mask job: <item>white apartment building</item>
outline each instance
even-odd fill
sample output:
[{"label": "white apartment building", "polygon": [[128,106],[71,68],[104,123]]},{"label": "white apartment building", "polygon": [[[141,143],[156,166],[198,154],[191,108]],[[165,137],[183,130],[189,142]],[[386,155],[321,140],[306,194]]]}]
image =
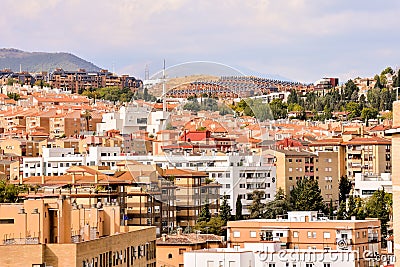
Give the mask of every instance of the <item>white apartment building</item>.
[{"label": "white apartment building", "polygon": [[97,124],[97,135],[104,135],[106,131],[118,129],[123,134],[130,134],[135,133],[139,131],[146,131],[154,135],[159,131],[165,128],[169,120],[169,112],[166,112],[158,110],[152,111],[150,106],[140,106],[137,104],[133,104],[121,107],[119,111],[111,112],[103,114],[102,118],[102,122]]},{"label": "white apartment building", "polygon": [[42,157],[23,157],[22,168],[23,178],[26,178],[30,176],[39,176],[44,175],[51,176],[49,175],[57,176],[65,174],[66,170],[72,166],[82,165],[86,165],[86,158],[82,155],[78,154],[74,154],[74,148],[43,148],[43,153]]},{"label": "white apartment building", "polygon": [[131,134],[141,130],[147,130],[148,117],[150,111],[149,107],[141,107],[138,105],[131,105],[127,106],[124,106],[119,109],[119,111],[112,112],[103,114],[102,123],[97,123],[97,135],[104,135],[106,131],[113,130],[117,129],[121,131],[121,134]]},{"label": "white apartment building", "polygon": [[356,173],[355,176],[354,192],[354,196],[358,196],[363,198],[371,196],[376,190],[384,190],[389,193],[392,193],[392,177],[390,173],[382,173],[379,175],[368,175],[360,173]]},{"label": "white apartment building", "polygon": [[275,243],[260,243],[256,244],[249,244],[244,248],[240,249],[226,248],[218,248],[203,250],[196,250],[184,253],[184,267],[198,266],[215,267],[240,267],[244,266],[249,267],[343,267],[356,267],[356,261],[357,251],[330,250],[328,251],[324,250],[292,249],[280,250],[276,248]]}]

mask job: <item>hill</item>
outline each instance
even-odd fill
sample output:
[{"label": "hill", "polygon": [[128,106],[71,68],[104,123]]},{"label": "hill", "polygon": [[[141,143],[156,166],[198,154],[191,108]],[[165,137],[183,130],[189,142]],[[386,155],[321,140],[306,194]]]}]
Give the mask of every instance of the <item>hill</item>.
[{"label": "hill", "polygon": [[0,69],[8,68],[15,72],[19,71],[21,66],[22,71],[34,72],[47,71],[53,71],[57,68],[61,68],[65,70],[73,70],[84,69],[88,71],[97,71],[101,69],[92,63],[78,57],[70,53],[59,52],[55,53],[37,52],[27,52],[12,48],[0,48]]}]

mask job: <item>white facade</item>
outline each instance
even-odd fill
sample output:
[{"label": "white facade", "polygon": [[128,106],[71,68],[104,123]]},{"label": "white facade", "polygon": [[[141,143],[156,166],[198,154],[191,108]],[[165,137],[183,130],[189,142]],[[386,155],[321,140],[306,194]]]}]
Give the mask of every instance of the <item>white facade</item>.
[{"label": "white facade", "polygon": [[390,173],[381,173],[381,175],[367,175],[360,173],[356,173],[355,176],[354,195],[357,196],[362,197],[362,198],[371,196],[376,190],[380,190],[384,189],[386,191],[384,192],[392,193],[392,178]]},{"label": "white facade", "polygon": [[238,248],[232,249],[226,248],[202,250],[198,250],[184,253],[184,267],[195,266],[216,267],[301,267],[356,267],[357,251],[321,250],[294,250],[290,249],[286,250],[280,250],[273,246],[265,247],[265,244],[257,243],[242,249]]},{"label": "white facade", "polygon": [[119,111],[103,114],[102,123],[97,123],[97,135],[104,135],[106,131],[113,130],[117,129],[121,131],[121,134],[131,134],[136,132],[140,130],[147,130],[147,126],[150,109],[147,107],[141,107],[137,105],[122,106]]}]

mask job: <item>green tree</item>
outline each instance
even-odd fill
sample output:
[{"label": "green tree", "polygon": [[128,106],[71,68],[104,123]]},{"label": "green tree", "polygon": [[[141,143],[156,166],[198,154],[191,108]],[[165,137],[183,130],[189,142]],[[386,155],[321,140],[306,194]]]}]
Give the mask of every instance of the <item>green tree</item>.
[{"label": "green tree", "polygon": [[296,90],[292,89],[287,99],[287,103],[288,105],[293,104],[298,104],[299,102],[299,97]]},{"label": "green tree", "polygon": [[199,216],[197,220],[197,222],[207,222],[211,219],[211,215],[209,207],[209,203],[207,202],[202,208]]},{"label": "green tree", "polygon": [[274,119],[283,119],[287,117],[287,105],[284,103],[283,103],[282,99],[277,98],[277,99],[272,100],[269,104],[269,106],[271,110],[273,118]]},{"label": "green tree", "polygon": [[381,85],[381,80],[379,75],[375,75],[374,78],[374,79],[376,82],[374,88],[379,88],[379,89],[383,88],[382,83]]},{"label": "green tree", "polygon": [[361,114],[360,105],[355,102],[348,102],[346,105],[346,111],[351,113],[348,116],[349,119],[352,119],[360,116]]},{"label": "green tree", "polygon": [[373,194],[367,201],[365,206],[366,210],[366,216],[371,217],[378,218],[381,222],[382,243],[383,243],[388,235],[388,224],[390,217],[392,206],[392,194],[387,193],[383,190],[376,190]]},{"label": "green tree", "polygon": [[342,202],[340,202],[338,211],[337,212],[337,219],[340,220],[344,220],[348,218],[346,206],[346,202],[344,201]]},{"label": "green tree", "polygon": [[20,192],[20,187],[17,186],[13,184],[10,184],[3,180],[1,180],[0,183],[0,203],[14,203],[18,201],[18,195]]},{"label": "green tree", "polygon": [[196,112],[200,111],[201,107],[197,100],[197,98],[194,98],[193,100],[187,103],[183,106],[183,109]]},{"label": "green tree", "polygon": [[222,203],[220,207],[219,214],[219,216],[224,223],[224,226],[231,218],[231,209],[227,201],[227,197],[225,194],[223,197]]},{"label": "green tree", "polygon": [[346,177],[348,176],[343,176],[340,178],[339,187],[339,203],[345,202],[352,188],[352,184],[350,180]]},{"label": "green tree", "polygon": [[85,120],[86,124],[86,131],[87,131],[91,130],[89,129],[90,127],[89,128],[90,121],[92,118],[92,116],[89,110],[85,110],[82,116]]},{"label": "green tree", "polygon": [[[355,101],[358,100],[358,88],[351,79],[346,82],[344,90],[344,99],[349,100]],[[357,96],[354,95],[354,92],[356,92]],[[352,99],[352,98],[356,98],[357,99]]]},{"label": "green tree", "polygon": [[243,211],[242,208],[243,210],[241,199],[241,195],[238,195],[237,197],[235,206],[236,206],[235,220],[242,220],[243,218],[243,214],[242,216]]},{"label": "green tree", "polygon": [[18,101],[20,99],[20,95],[17,93],[13,93],[9,92],[8,94],[7,92],[7,97],[16,101]]},{"label": "green tree", "polygon": [[10,77],[7,81],[7,85],[11,86],[18,81],[14,80],[16,79],[11,78]]},{"label": "green tree", "polygon": [[378,111],[374,108],[368,108],[366,107],[362,109],[361,114],[361,118],[366,122],[366,126],[368,126],[368,123],[369,119],[376,119],[378,114]]},{"label": "green tree", "polygon": [[273,219],[277,217],[277,215],[283,215],[287,213],[289,209],[290,204],[286,197],[286,196],[282,188],[278,188],[278,189],[275,195],[274,200],[271,201],[266,203],[263,213],[263,218],[269,219]]},{"label": "green tree", "polygon": [[233,114],[233,113],[232,109],[227,106],[224,104],[220,105],[218,108],[219,114],[220,116],[224,116],[228,114]]},{"label": "green tree", "polygon": [[224,234],[224,227],[225,225],[223,220],[218,216],[214,217],[213,217],[208,221],[203,221],[197,222],[195,226],[194,227],[195,230],[198,230],[202,232],[200,233],[207,234],[211,234],[220,235],[220,236]]},{"label": "green tree", "polygon": [[250,218],[262,218],[263,216],[263,211],[265,207],[265,205],[262,201],[263,195],[264,197],[264,192],[258,190],[254,190],[251,194],[252,203],[249,205],[248,209],[250,213]]},{"label": "green tree", "polygon": [[323,201],[323,198],[317,180],[312,180],[309,178],[304,178],[297,181],[296,185],[290,193],[290,199],[291,209],[297,211],[320,211],[326,213],[326,207]]}]

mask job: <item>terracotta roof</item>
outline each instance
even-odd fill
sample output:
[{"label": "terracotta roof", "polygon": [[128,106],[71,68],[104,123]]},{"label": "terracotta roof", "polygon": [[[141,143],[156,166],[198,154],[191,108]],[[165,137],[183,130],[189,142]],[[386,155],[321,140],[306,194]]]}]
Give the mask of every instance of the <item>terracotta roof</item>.
[{"label": "terracotta roof", "polygon": [[342,142],[343,141],[342,138],[331,138],[327,139],[323,139],[312,141],[313,142],[309,143],[309,146],[325,146],[336,145],[340,145]]},{"label": "terracotta roof", "polygon": [[391,144],[391,140],[388,139],[375,136],[370,136],[372,137],[356,137],[346,142],[343,142],[344,145],[365,145],[363,144],[370,145],[375,145],[373,144],[380,145],[389,145]]}]

